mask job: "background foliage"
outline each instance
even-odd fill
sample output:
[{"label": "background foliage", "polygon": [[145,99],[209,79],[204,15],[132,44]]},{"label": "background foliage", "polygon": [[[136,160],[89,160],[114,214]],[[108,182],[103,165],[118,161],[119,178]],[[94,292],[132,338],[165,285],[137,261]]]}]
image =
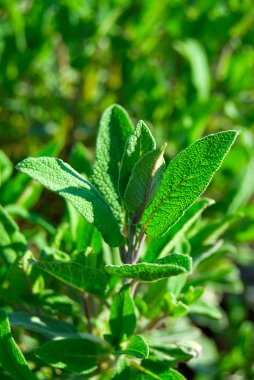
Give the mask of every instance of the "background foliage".
[{"label": "background foliage", "polygon": [[[254,13],[252,0],[162,1],[142,0],[138,2],[128,0],[100,1],[66,0],[60,1],[2,0],[0,7],[0,111],[0,141],[2,152],[0,156],[1,172],[0,204],[9,207],[31,244],[41,249],[48,235],[53,234],[60,220],[63,231],[67,217],[61,218],[65,203],[47,192],[39,199],[41,188],[32,186],[22,178],[19,182],[4,152],[14,164],[28,155],[57,155],[69,162],[79,171],[90,174],[90,162],[94,156],[94,147],[99,118],[102,112],[108,105],[117,102],[126,108],[134,121],[144,118],[157,138],[159,145],[167,141],[166,155],[168,160],[196,139],[210,133],[231,128],[242,130],[236,145],[224,163],[222,169],[216,176],[206,195],[216,200],[216,205],[206,211],[205,215],[217,234],[216,242],[222,232],[226,243],[225,260],[235,263],[235,275],[228,284],[220,282],[209,291],[208,300],[218,299],[224,316],[220,323],[197,318],[191,321],[203,330],[207,338],[205,354],[188,368],[184,368],[189,377],[197,380],[210,379],[251,379],[253,375],[253,321],[254,317],[253,278],[254,209],[253,205],[254,171],[254,109]],[[35,213],[51,221],[54,227],[47,224],[43,218],[35,228],[25,213]],[[29,336],[16,332],[25,348]],[[202,235],[187,238],[193,248]],[[223,263],[213,263],[212,271],[217,273]],[[67,298],[65,307],[73,311],[74,304]],[[3,294],[1,299],[3,306],[9,305]],[[71,244],[65,242],[65,250],[72,249]],[[13,203],[17,204],[21,209],[10,208]],[[12,308],[18,303],[14,296]]]}]

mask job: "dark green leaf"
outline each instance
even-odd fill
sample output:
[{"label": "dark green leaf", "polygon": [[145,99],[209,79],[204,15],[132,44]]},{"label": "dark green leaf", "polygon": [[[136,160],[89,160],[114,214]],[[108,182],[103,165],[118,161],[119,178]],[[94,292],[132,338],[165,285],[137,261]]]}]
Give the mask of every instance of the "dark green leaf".
[{"label": "dark green leaf", "polygon": [[106,290],[107,284],[107,280],[104,272],[97,269],[72,262],[41,262],[33,260],[30,260],[30,263],[45,271],[55,277],[73,287],[81,291],[85,291],[99,296],[103,296]]},{"label": "dark green leaf", "polygon": [[[104,112],[101,119],[96,144],[96,158],[92,177],[92,181],[104,197],[110,206],[120,226],[123,223],[120,197],[118,189],[119,171],[121,160],[123,155],[126,142],[133,130],[133,127],[128,115],[124,109],[118,105],[113,105]],[[107,224],[111,223],[105,222]]]},{"label": "dark green leaf", "polygon": [[113,302],[110,309],[110,327],[112,334],[115,339],[115,345],[117,346],[120,341],[125,337],[130,337],[134,332],[136,325],[136,320],[135,309],[133,301],[130,294],[130,286],[127,284],[122,287],[118,294],[114,297]]},{"label": "dark green leaf", "polygon": [[119,187],[120,193],[123,197],[130,177],[133,169],[135,165],[142,156],[146,153],[150,151],[155,149],[156,145],[155,141],[150,131],[144,122],[142,120],[138,122],[136,127],[130,136],[125,147],[125,148],[121,164],[119,182]]},{"label": "dark green leaf", "polygon": [[143,215],[142,221],[145,226],[146,232],[149,236],[159,237],[166,233],[177,221],[183,214],[204,191],[207,187],[215,173],[221,165],[224,158],[237,136],[238,131],[226,131],[207,136],[197,141],[178,154],[175,159],[171,161],[165,172],[159,187],[153,198],[148,205]]},{"label": "dark green leaf", "polygon": [[31,371],[23,355],[12,337],[9,322],[6,314],[4,310],[0,308],[0,361],[3,368],[16,380],[35,380],[35,377]]},{"label": "dark green leaf", "polygon": [[12,163],[8,157],[4,152],[5,151],[0,150],[0,187],[8,180],[11,175],[13,170],[13,166]]},{"label": "dark green leaf", "polygon": [[117,221],[114,217],[109,206],[96,188],[87,181],[78,173],[72,168],[61,160],[56,158],[44,157],[37,158],[28,158],[24,160],[17,165],[17,169],[29,175],[50,190],[55,191],[73,204],[73,205],[89,222],[94,224],[102,234],[105,240],[109,245],[118,246],[121,242],[122,238]]},{"label": "dark green leaf", "polygon": [[153,263],[148,263],[144,262],[136,264],[112,265],[106,265],[105,269],[109,274],[123,276],[121,277],[131,278],[135,279],[139,281],[146,281],[144,282],[155,281],[167,277],[173,276],[190,271],[192,262],[190,257],[182,254],[177,254],[173,253],[166,257],[157,260]]},{"label": "dark green leaf", "polygon": [[54,367],[60,368],[72,372],[76,373],[87,374],[92,372],[96,370],[97,366],[98,359],[98,355],[104,351],[103,347],[100,342],[96,337],[87,334],[84,338],[69,338],[54,340],[47,343],[41,346],[36,352],[38,357],[47,363]]}]

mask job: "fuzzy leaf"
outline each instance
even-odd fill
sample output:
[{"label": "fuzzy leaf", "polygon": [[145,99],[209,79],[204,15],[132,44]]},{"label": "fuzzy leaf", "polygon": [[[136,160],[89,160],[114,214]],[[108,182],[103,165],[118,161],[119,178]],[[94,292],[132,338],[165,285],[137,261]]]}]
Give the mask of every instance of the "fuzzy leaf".
[{"label": "fuzzy leaf", "polygon": [[113,302],[110,309],[110,327],[112,334],[115,339],[116,346],[121,340],[124,336],[129,337],[133,334],[136,326],[136,318],[134,304],[132,299],[130,295],[130,287],[128,284],[123,286],[119,292],[114,298]]},{"label": "fuzzy leaf", "polygon": [[[120,165],[126,142],[133,130],[133,126],[126,111],[118,105],[113,105],[104,112],[101,119],[97,137],[96,150],[96,158],[93,171],[92,180],[110,206],[119,224],[122,225],[122,217],[121,202],[118,188],[119,172]],[[105,222],[109,225],[111,223]]]},{"label": "fuzzy leaf", "polygon": [[207,198],[203,198],[194,203],[183,215],[177,222],[174,226],[172,226],[169,230],[163,237],[159,238],[154,238],[150,243],[144,258],[145,261],[152,262],[158,257],[167,254],[171,251],[179,237],[186,233],[186,232],[198,218],[205,209],[210,206],[214,204],[214,200]]},{"label": "fuzzy leaf", "polygon": [[153,379],[160,380],[186,380],[184,376],[182,375],[177,371],[173,369],[168,369],[168,365],[166,365],[162,362],[158,361],[147,360],[143,360],[139,369],[141,371],[138,375],[136,380],[155,380]]},{"label": "fuzzy leaf", "polygon": [[79,290],[94,294],[98,296],[103,296],[105,292],[107,285],[107,280],[104,272],[94,268],[82,265],[78,263],[72,262],[41,262],[33,260],[30,260],[30,263],[45,271],[58,279]]},{"label": "fuzzy leaf", "polygon": [[148,263],[144,262],[136,264],[110,265],[106,265],[105,269],[109,274],[113,275],[117,275],[128,278],[136,279],[140,281],[146,281],[144,282],[155,281],[167,277],[174,276],[183,273],[185,273],[191,270],[191,259],[188,255],[178,254],[174,253],[161,259],[156,260],[154,263]]},{"label": "fuzzy leaf", "polygon": [[16,380],[34,380],[36,379],[29,367],[23,355],[18,347],[15,342],[12,336],[8,319],[6,314],[4,310],[0,308],[0,361],[3,368]]},{"label": "fuzzy leaf", "polygon": [[164,161],[163,156],[164,150],[157,149],[147,153],[141,157],[139,161],[135,164],[124,195],[124,201],[129,211],[139,212],[141,214],[149,200],[154,193],[162,177],[164,168]]},{"label": "fuzzy leaf", "polygon": [[125,148],[121,164],[119,182],[119,191],[123,198],[125,190],[132,172],[133,167],[143,155],[148,152],[155,149],[156,143],[150,131],[144,122],[142,120],[138,122],[136,127],[130,136],[125,147]]},{"label": "fuzzy leaf", "polygon": [[72,203],[75,208],[86,218],[88,222],[94,224],[102,234],[106,242],[112,246],[118,246],[121,242],[122,238],[118,224],[112,213],[110,208],[99,192],[92,184],[87,181],[69,165],[65,163],[60,159],[47,157],[40,157],[38,158],[28,158],[24,160],[17,165],[18,170],[29,175],[50,190],[54,191]]},{"label": "fuzzy leaf", "polygon": [[139,335],[136,335],[132,337],[132,338],[128,345],[127,345],[125,349],[119,350],[113,353],[116,355],[123,355],[121,354],[133,356],[140,359],[144,359],[148,357],[149,355],[149,347],[143,337]]},{"label": "fuzzy leaf", "polygon": [[86,336],[82,338],[69,338],[54,340],[47,343],[41,346],[36,352],[38,357],[47,363],[54,367],[60,368],[72,372],[76,373],[85,374],[93,372],[97,367],[97,355],[104,351],[99,341],[96,337],[90,336],[87,333]]},{"label": "fuzzy leaf", "polygon": [[145,227],[147,235],[154,237],[159,237],[165,234],[177,221],[183,214],[205,190],[210,182],[214,174],[221,165],[224,158],[237,136],[238,132],[232,130],[209,135],[197,141],[178,154],[175,159],[171,161],[164,174],[163,178],[157,191],[145,211],[143,215],[142,221]]}]

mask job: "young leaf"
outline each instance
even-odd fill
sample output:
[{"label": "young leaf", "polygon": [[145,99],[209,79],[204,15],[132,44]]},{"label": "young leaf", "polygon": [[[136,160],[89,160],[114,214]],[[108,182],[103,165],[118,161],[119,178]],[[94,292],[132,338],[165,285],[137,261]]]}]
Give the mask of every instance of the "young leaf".
[{"label": "young leaf", "polygon": [[16,380],[34,380],[36,379],[29,367],[23,355],[18,347],[15,342],[12,336],[8,319],[6,314],[4,310],[0,308],[0,361],[3,368]]},{"label": "young leaf", "polygon": [[164,150],[157,149],[147,153],[143,156],[140,159],[135,165],[130,178],[124,194],[124,202],[127,207],[129,211],[135,212],[141,215],[146,205],[156,190],[159,183],[162,177],[164,168],[164,161],[163,156]]},{"label": "young leaf", "polygon": [[130,136],[125,147],[125,148],[121,164],[119,182],[119,190],[122,197],[124,196],[125,190],[132,172],[133,167],[144,154],[155,149],[156,143],[150,131],[144,122],[142,120],[138,122],[136,127]]},{"label": "young leaf", "polygon": [[177,221],[183,214],[205,190],[210,182],[214,174],[220,166],[225,156],[238,135],[238,131],[232,130],[209,135],[197,141],[181,152],[171,162],[164,173],[164,175],[159,187],[153,198],[148,205],[143,215],[142,221],[145,227],[146,234],[153,237],[159,237],[165,234]]},{"label": "young leaf", "polygon": [[183,215],[177,222],[175,225],[173,225],[165,235],[159,238],[154,238],[150,243],[143,261],[152,262],[158,257],[167,254],[171,251],[175,244],[179,236],[181,236],[187,232],[188,230],[206,208],[214,204],[214,200],[207,198],[203,198],[194,203]]},{"label": "young leaf", "polygon": [[134,304],[131,296],[130,295],[130,285],[126,284],[121,289],[114,299],[110,309],[110,321],[109,321],[111,332],[115,340],[116,347],[120,341],[125,337],[130,337],[134,332],[136,325],[136,318]]},{"label": "young leaf", "polygon": [[191,259],[189,256],[175,253],[161,259],[156,260],[154,263],[148,263],[144,262],[136,264],[112,265],[106,265],[105,269],[109,274],[122,276],[123,277],[135,279],[139,281],[146,281],[144,282],[155,281],[167,277],[174,276],[183,273],[185,273],[191,270]]},{"label": "young leaf", "polygon": [[75,208],[87,219],[87,221],[94,224],[102,234],[106,242],[112,246],[118,246],[121,242],[122,238],[118,224],[112,213],[111,209],[97,189],[90,183],[86,180],[70,166],[59,159],[47,157],[41,157],[37,158],[28,158],[24,160],[17,165],[18,170],[29,175],[50,190],[54,191],[72,203]]},{"label": "young leaf", "polygon": [[136,380],[155,380],[153,379],[160,380],[186,380],[184,376],[182,375],[177,371],[171,368],[169,369],[167,364],[166,366],[164,362],[148,360],[147,359],[142,361],[141,365],[137,366],[133,365],[138,368],[140,372],[139,372]]},{"label": "young leaf", "polygon": [[107,284],[107,280],[104,272],[97,269],[72,262],[41,262],[33,260],[30,260],[30,263],[45,271],[58,279],[79,290],[94,294],[102,298],[106,290]]},{"label": "young leaf", "polygon": [[149,355],[149,347],[142,336],[138,335],[134,335],[136,336],[133,336],[130,342],[126,347],[125,349],[119,350],[113,353],[116,355],[120,355],[123,354],[133,356],[140,359],[144,359],[148,357]]},{"label": "young leaf", "polygon": [[110,206],[119,224],[122,225],[122,215],[120,195],[118,190],[119,170],[121,161],[124,151],[125,144],[133,129],[133,126],[126,111],[118,105],[113,105],[104,112],[101,119],[96,144],[96,158],[93,171],[92,182],[99,190]]},{"label": "young leaf", "polygon": [[98,355],[105,350],[101,344],[95,337],[87,335],[81,338],[69,338],[54,340],[47,343],[43,345],[38,349],[36,353],[38,357],[47,363],[54,367],[64,369],[71,372],[83,374],[87,374],[95,371],[97,367]]}]

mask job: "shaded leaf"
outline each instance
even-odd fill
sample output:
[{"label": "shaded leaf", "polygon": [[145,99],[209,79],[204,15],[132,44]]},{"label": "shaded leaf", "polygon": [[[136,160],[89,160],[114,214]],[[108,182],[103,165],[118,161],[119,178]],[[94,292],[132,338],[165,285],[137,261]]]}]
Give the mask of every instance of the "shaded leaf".
[{"label": "shaded leaf", "polygon": [[13,169],[13,165],[9,158],[8,157],[4,152],[5,151],[0,150],[0,187],[8,180],[12,173]]},{"label": "shaded leaf", "polygon": [[122,225],[123,222],[122,217],[121,202],[118,189],[119,171],[121,160],[123,155],[126,142],[133,130],[132,124],[126,111],[118,105],[114,105],[106,109],[102,116],[97,136],[96,149],[96,158],[93,171],[92,181],[99,190],[111,208],[119,224]]},{"label": "shaded leaf", "polygon": [[106,265],[105,270],[110,274],[114,275],[118,275],[124,277],[136,279],[140,281],[155,281],[163,278],[177,275],[183,273],[185,273],[191,270],[191,257],[181,254],[172,254],[168,256],[157,260],[153,263],[148,263],[144,262],[136,264],[112,265]]},{"label": "shaded leaf", "polygon": [[164,150],[157,149],[144,154],[140,159],[135,165],[133,169],[124,194],[124,202],[129,211],[136,212],[140,215],[148,202],[156,190],[162,177],[164,169],[164,161],[163,156]]},{"label": "shaded leaf", "polygon": [[0,309],[0,361],[3,368],[16,380],[34,380],[36,379],[29,367],[23,355],[12,337],[9,322],[6,313],[3,309]]},{"label": "shaded leaf", "polygon": [[61,160],[56,158],[44,157],[40,157],[38,158],[28,158],[24,160],[17,165],[17,169],[29,175],[50,190],[54,191],[72,203],[75,208],[86,218],[88,222],[94,224],[102,234],[105,240],[109,245],[116,246],[120,244],[122,237],[117,222],[112,213],[108,205],[97,189],[72,168]]},{"label": "shaded leaf", "polygon": [[121,164],[119,182],[119,189],[120,193],[123,197],[130,177],[134,166],[142,156],[146,153],[155,149],[156,143],[150,131],[144,122],[142,120],[138,122],[136,127],[133,131],[128,140],[126,144]]},{"label": "shaded leaf", "polygon": [[166,233],[177,221],[183,214],[204,191],[207,187],[215,173],[221,165],[224,158],[237,136],[238,131],[226,131],[207,136],[197,141],[178,154],[175,159],[171,161],[164,173],[164,175],[159,187],[153,198],[148,205],[143,215],[142,221],[145,226],[146,232],[149,236],[159,237]]},{"label": "shaded leaf", "polygon": [[97,367],[98,355],[104,351],[103,347],[97,338],[86,334],[86,337],[82,338],[69,338],[54,340],[47,343],[41,346],[36,352],[37,356],[51,366],[67,370],[68,371],[76,373],[87,374],[95,371]]},{"label": "shaded leaf", "polygon": [[130,285],[126,284],[121,289],[116,295],[113,300],[110,310],[110,319],[109,323],[112,334],[115,339],[115,345],[117,346],[120,341],[125,337],[130,337],[134,332],[136,325],[136,319],[134,303],[130,294]]},{"label": "shaded leaf", "polygon": [[107,280],[104,272],[94,268],[82,265],[78,263],[72,262],[41,262],[33,260],[30,260],[30,264],[32,264],[45,271],[58,279],[79,290],[94,294],[98,296],[103,296],[106,290],[107,284]]}]

